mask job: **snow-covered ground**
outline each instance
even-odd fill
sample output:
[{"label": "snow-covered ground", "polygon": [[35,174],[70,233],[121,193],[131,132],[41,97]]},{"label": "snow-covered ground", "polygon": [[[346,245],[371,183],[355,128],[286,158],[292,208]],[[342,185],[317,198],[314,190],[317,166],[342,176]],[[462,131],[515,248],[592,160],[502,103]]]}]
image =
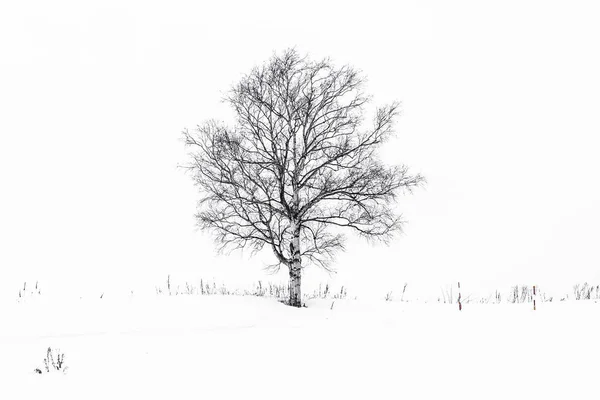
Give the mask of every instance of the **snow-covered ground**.
[{"label": "snow-covered ground", "polygon": [[[254,399],[557,399],[600,398],[600,303],[594,300],[542,303],[534,313],[530,304],[467,304],[460,313],[455,305],[353,300],[311,300],[304,309],[289,308],[273,299],[249,296],[138,296],[71,300],[47,298],[41,295],[2,305],[0,339],[0,399],[138,399],[161,398]],[[66,373],[34,374],[34,368],[42,368],[47,347],[58,348],[65,354]]]}]

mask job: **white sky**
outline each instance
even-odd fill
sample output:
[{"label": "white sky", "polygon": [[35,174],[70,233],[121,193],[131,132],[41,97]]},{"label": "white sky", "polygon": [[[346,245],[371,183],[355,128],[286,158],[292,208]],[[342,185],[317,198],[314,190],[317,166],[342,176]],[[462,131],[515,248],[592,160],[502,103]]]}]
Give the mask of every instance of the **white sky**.
[{"label": "white sky", "polygon": [[[400,207],[408,223],[404,235],[387,248],[350,240],[347,252],[338,258],[335,284],[346,284],[353,292],[399,290],[404,283],[439,293],[440,286],[461,280],[464,286],[483,291],[521,283],[570,288],[573,283],[600,280],[600,204],[598,140],[600,129],[600,7],[596,1],[516,1],[495,2],[467,1],[322,2],[130,1],[6,1],[0,5],[0,291],[15,297],[19,282],[40,280],[45,287],[103,291],[155,286],[171,273],[178,279],[214,278],[238,283],[271,279],[261,269],[270,257],[251,259],[239,255],[215,257],[211,239],[195,230],[193,217],[197,195],[191,180],[175,167],[186,159],[179,132],[212,117],[231,119],[229,111],[219,100],[222,93],[253,66],[268,59],[273,51],[293,46],[316,57],[330,56],[339,64],[349,63],[365,72],[376,105],[400,99],[404,111],[398,125],[398,139],[386,146],[386,160],[407,164],[428,178],[428,187],[401,201]],[[328,278],[317,271],[307,270],[307,281],[312,283]]]}]

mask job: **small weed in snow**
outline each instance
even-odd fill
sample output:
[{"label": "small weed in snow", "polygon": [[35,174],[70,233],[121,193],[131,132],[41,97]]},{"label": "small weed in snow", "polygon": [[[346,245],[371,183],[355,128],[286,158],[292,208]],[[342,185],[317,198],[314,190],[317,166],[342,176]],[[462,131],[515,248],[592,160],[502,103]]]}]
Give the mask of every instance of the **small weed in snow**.
[{"label": "small weed in snow", "polygon": [[62,354],[58,349],[51,350],[53,349],[49,346],[47,350],[46,357],[43,361],[44,365],[43,368],[37,368],[33,371],[38,374],[54,372],[59,372],[66,373],[68,367],[65,366],[64,361],[65,357],[63,352]]},{"label": "small weed in snow", "polygon": [[40,290],[37,280],[34,287],[29,286],[29,288],[28,289],[27,282],[24,282],[23,287],[23,288],[18,291],[18,301],[23,301],[27,298],[32,297],[39,295],[41,295],[41,288]]},{"label": "small weed in snow", "polygon": [[589,300],[593,299],[596,300],[600,299],[600,285],[591,285],[586,282],[583,284],[578,284],[574,285],[573,290],[575,296],[575,300]]}]

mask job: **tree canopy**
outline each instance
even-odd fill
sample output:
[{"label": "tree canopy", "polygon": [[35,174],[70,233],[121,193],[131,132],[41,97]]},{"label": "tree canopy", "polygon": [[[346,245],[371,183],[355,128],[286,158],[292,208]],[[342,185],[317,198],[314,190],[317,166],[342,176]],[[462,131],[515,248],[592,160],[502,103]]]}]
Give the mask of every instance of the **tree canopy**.
[{"label": "tree canopy", "polygon": [[267,246],[276,256],[275,268],[285,264],[292,271],[296,258],[306,260],[329,270],[335,252],[343,248],[345,228],[367,238],[386,241],[401,229],[402,221],[393,208],[399,193],[410,190],[424,182],[422,175],[410,173],[405,165],[388,166],[383,164],[377,151],[394,133],[394,123],[399,111],[398,102],[376,108],[371,124],[365,122],[365,109],[372,99],[363,92],[365,79],[360,72],[349,66],[336,67],[327,59],[316,61],[300,55],[294,50],[288,50],[279,55],[275,55],[264,65],[256,67],[228,92],[224,100],[232,107],[236,117],[233,125],[211,120],[184,134],[185,143],[190,148],[190,162],[185,166],[191,171],[201,193],[197,217],[200,227],[211,230],[221,250],[247,248],[259,251]]}]

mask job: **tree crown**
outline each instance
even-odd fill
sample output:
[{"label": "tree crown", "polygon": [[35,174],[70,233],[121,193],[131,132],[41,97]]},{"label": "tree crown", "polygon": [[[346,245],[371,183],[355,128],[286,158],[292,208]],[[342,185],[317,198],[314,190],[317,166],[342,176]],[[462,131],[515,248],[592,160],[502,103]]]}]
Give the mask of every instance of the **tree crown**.
[{"label": "tree crown", "polygon": [[386,241],[401,229],[402,221],[393,208],[397,195],[421,184],[424,180],[420,174],[411,175],[406,166],[386,166],[379,159],[377,149],[394,133],[393,124],[399,109],[398,103],[376,108],[372,125],[365,127],[365,107],[371,99],[363,93],[364,79],[359,72],[348,66],[337,68],[328,60],[314,61],[300,55],[294,50],[288,50],[280,55],[275,55],[265,64],[255,68],[228,92],[225,100],[236,113],[235,123],[231,126],[213,120],[183,133],[186,145],[190,148],[190,161],[187,165],[202,193],[197,218],[200,227],[213,231],[220,250],[250,247],[254,252],[269,246],[278,259],[275,267],[292,264],[291,240],[300,237],[302,257],[329,270],[335,252],[343,248],[343,228],[347,228],[364,237]]}]

